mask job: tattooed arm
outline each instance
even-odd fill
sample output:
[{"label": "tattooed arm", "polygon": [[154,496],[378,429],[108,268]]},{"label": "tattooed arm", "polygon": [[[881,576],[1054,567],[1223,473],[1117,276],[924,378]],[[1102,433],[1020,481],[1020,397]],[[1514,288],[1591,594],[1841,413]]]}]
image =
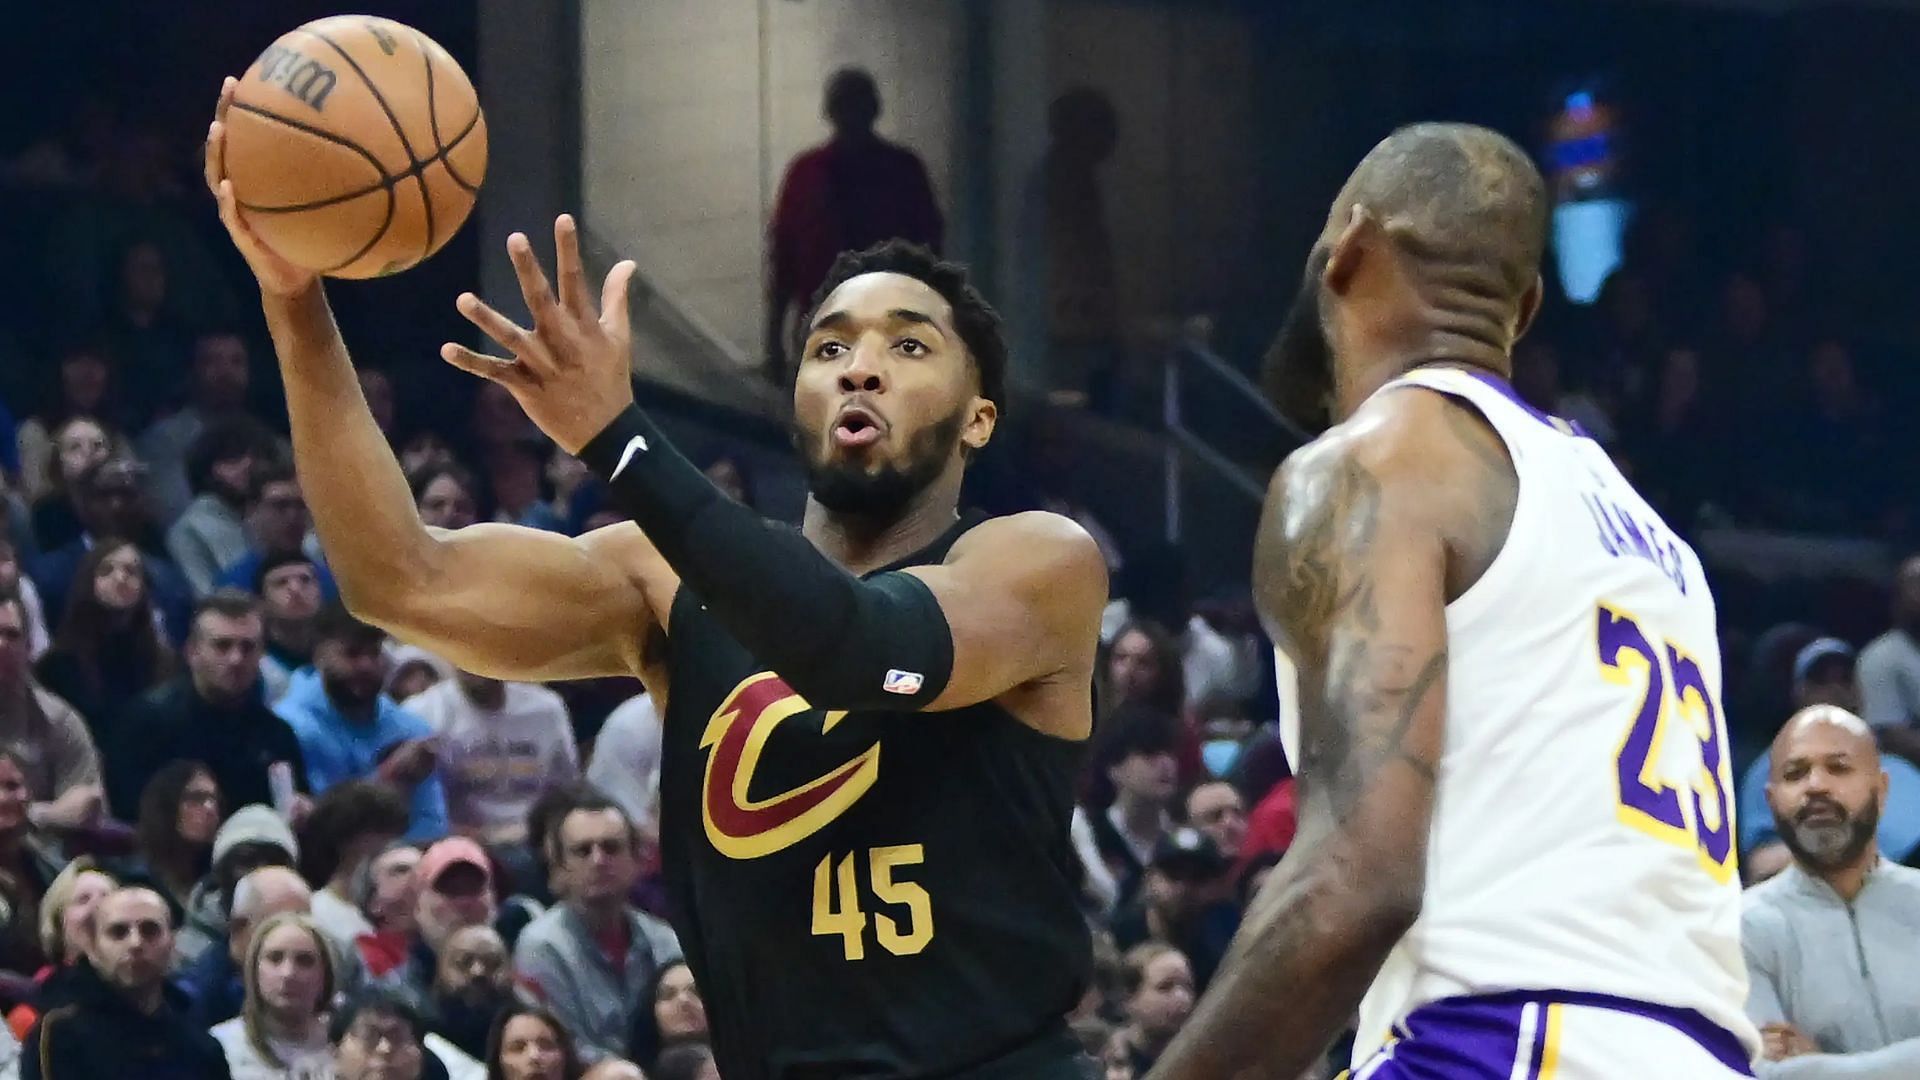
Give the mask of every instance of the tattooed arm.
[{"label": "tattooed arm", "polygon": [[1316,1061],[1349,1019],[1386,957],[1420,912],[1435,776],[1443,745],[1447,657],[1444,605],[1481,574],[1506,535],[1516,484],[1501,444],[1477,415],[1432,393],[1399,391],[1375,400],[1335,431],[1289,458],[1270,488],[1254,555],[1254,593],[1267,629],[1297,665],[1300,691],[1300,829],[1296,844],[1256,899],[1202,1005],[1151,1075],[1156,1080],[1298,1075]]}]

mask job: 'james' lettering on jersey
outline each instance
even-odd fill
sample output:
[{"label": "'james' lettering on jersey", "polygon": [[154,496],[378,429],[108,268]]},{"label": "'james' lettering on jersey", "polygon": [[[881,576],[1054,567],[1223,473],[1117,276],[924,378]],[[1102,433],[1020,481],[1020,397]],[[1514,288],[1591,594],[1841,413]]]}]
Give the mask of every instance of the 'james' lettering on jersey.
[{"label": "'james' lettering on jersey", "polygon": [[1714,602],[1696,555],[1625,480],[1602,449],[1572,426],[1525,406],[1504,383],[1455,370],[1422,368],[1383,388],[1383,394],[1422,387],[1457,398],[1482,413],[1508,446],[1518,477],[1518,497],[1506,544],[1482,578],[1446,609],[1449,663],[1446,740],[1439,768],[1422,914],[1389,957],[1362,1006],[1359,1055],[1389,1040],[1393,1025],[1423,1004],[1444,998],[1525,990],[1594,993],[1696,1011],[1756,1049],[1760,1039],[1743,1012],[1747,979],[1739,943],[1740,895]]}]

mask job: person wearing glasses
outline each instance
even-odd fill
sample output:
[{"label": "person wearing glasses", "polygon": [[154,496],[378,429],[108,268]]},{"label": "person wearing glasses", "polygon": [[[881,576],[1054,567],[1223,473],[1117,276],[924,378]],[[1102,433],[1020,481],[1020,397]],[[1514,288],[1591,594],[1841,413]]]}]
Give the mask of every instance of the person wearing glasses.
[{"label": "person wearing glasses", "polygon": [[589,1065],[624,1056],[636,1009],[652,1009],[654,972],[682,957],[674,931],[663,921],[634,908],[628,899],[641,870],[639,831],[618,802],[594,794],[580,799],[551,826],[545,841],[559,903],[528,925],[518,939],[514,960],[520,984],[553,1012],[575,1038],[582,1062]]}]

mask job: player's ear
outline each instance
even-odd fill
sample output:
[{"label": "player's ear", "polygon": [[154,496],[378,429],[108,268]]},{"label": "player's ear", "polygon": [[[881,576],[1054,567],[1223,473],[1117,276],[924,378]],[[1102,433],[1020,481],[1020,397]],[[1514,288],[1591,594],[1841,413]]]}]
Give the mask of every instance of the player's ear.
[{"label": "player's ear", "polygon": [[1386,237],[1384,227],[1364,206],[1357,204],[1352,207],[1348,220],[1330,245],[1327,263],[1322,275],[1322,284],[1334,294],[1344,296],[1351,287],[1367,256],[1377,253]]},{"label": "player's ear", "polygon": [[1543,301],[1544,285],[1542,277],[1537,272],[1531,283],[1520,299],[1518,315],[1512,342],[1517,342],[1527,333],[1538,314]]},{"label": "player's ear", "polygon": [[967,417],[960,434],[961,441],[968,448],[970,453],[983,449],[990,441],[997,426],[997,405],[992,401],[983,397],[975,396],[968,406]]}]

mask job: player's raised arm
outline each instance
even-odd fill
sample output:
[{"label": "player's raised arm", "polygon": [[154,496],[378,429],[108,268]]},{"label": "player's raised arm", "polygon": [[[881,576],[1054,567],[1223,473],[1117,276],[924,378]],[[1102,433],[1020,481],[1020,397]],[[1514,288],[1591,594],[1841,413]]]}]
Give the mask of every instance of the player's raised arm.
[{"label": "player's raised arm", "polygon": [[226,81],[207,143],[206,178],[228,229],[260,282],[263,307],[283,374],[299,475],[330,565],[354,614],[471,671],[508,679],[543,679],[631,673],[654,620],[639,579],[658,558],[632,526],[614,527],[577,540],[513,526],[479,525],[454,532],[430,530],[421,522],[401,470],[365,402],[317,275],[289,264],[264,247],[240,219],[223,169],[224,123],[235,83]]},{"label": "player's raised arm", "polygon": [[1299,840],[1252,905],[1225,963],[1193,1018],[1151,1075],[1159,1079],[1298,1075],[1320,1057],[1351,1016],[1387,955],[1420,913],[1435,777],[1443,746],[1447,676],[1446,608],[1453,536],[1506,527],[1501,509],[1478,497],[1486,484],[1513,483],[1489,432],[1467,430],[1478,422],[1436,395],[1403,393],[1374,404],[1343,429],[1290,457],[1269,491],[1254,555],[1255,596],[1272,635],[1299,668],[1301,801]]},{"label": "player's raised arm", "polygon": [[[1095,544],[1082,529],[1057,515],[1029,514],[983,524],[962,538],[942,565],[856,578],[791,528],[768,521],[725,496],[676,450],[634,400],[626,352],[607,347],[606,327],[624,332],[624,294],[634,267],[623,261],[608,276],[598,317],[589,305],[574,222],[564,215],[555,224],[557,291],[520,233],[507,243],[534,326],[522,328],[471,294],[460,298],[460,311],[513,356],[486,357],[452,343],[442,348],[448,362],[508,387],[533,421],[607,480],[616,505],[632,516],[672,569],[738,641],[815,706],[824,709],[952,709],[974,704],[1056,677],[1087,684],[1107,589],[1104,565]],[[1074,717],[1069,730],[1051,731],[1061,717],[1043,719],[1052,734],[1084,738],[1088,718]]]}]

